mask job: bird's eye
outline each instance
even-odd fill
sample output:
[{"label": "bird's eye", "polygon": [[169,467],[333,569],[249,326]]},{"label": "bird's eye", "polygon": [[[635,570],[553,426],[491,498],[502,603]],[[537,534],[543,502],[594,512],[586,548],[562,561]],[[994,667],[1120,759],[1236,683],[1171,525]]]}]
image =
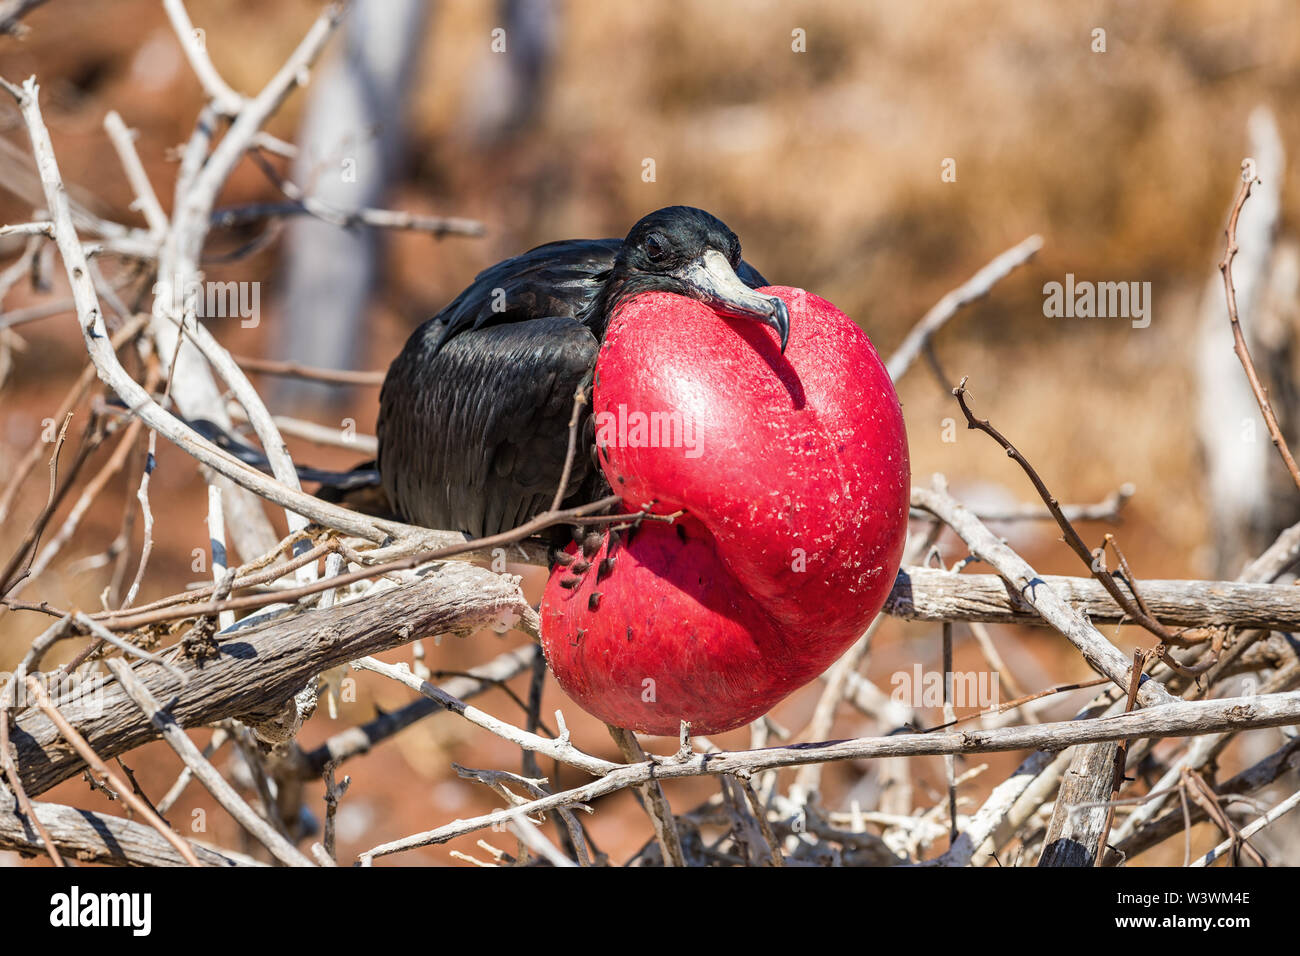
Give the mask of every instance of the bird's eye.
[{"label": "bird's eye", "polygon": [[653,233],[648,236],[644,242],[643,247],[648,257],[652,261],[660,261],[667,255],[667,243],[660,234]]}]

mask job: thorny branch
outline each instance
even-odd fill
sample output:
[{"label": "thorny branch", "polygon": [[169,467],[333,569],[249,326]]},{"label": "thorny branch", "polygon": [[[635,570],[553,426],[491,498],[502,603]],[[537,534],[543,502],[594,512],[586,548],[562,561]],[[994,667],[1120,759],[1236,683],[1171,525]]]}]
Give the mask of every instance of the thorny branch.
[{"label": "thorny branch", "polygon": [[[1021,452],[986,419],[976,418],[969,405],[965,377],[953,391],[970,428],[982,431],[994,439],[1025,472],[1061,529],[1067,544],[1090,569],[1115,602],[1125,611],[1125,615],[1161,640],[1155,654],[1167,665],[1186,676],[1194,676],[1196,672],[1190,671],[1170,656],[1167,650],[1167,645],[1190,646],[1203,642],[1211,636],[1203,632],[1180,634],[1170,630],[1150,615],[1136,589],[1136,583],[1127,571],[1127,563],[1117,549],[1128,594],[1120,587],[1115,576],[1106,570],[1103,547],[1090,551],[1038,473]],[[1206,669],[1215,662],[1213,657],[1201,666]],[[1107,541],[1113,544],[1114,537],[1107,534]]]},{"label": "thorny branch", "polygon": [[1239,217],[1257,179],[1249,173],[1250,161],[1243,161],[1242,180],[1225,229],[1225,253],[1218,266],[1223,278],[1228,315],[1234,339],[1234,350],[1239,359],[1259,406],[1272,442],[1280,454],[1293,481],[1300,489],[1300,472],[1284,437],[1273,408],[1253,362],[1240,323],[1232,274],[1232,262],[1238,251],[1236,236]]}]

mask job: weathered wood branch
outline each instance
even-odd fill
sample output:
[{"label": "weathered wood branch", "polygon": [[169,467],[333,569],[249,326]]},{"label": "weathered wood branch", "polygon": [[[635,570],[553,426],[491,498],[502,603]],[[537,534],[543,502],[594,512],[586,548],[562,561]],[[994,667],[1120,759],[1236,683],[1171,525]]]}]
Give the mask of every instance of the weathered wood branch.
[{"label": "weathered wood branch", "polygon": [[1222,731],[1286,725],[1300,721],[1300,691],[1205,701],[1178,701],[1106,718],[1038,724],[1031,726],[866,738],[747,751],[696,753],[681,759],[674,757],[621,767],[587,784],[528,803],[453,823],[378,846],[360,855],[361,865],[369,865],[375,857],[449,840],[497,824],[506,824],[513,818],[592,801],[601,796],[656,779],[755,772],[822,761],[1043,749],[1055,751],[1074,744],[1142,738],[1188,736]]},{"label": "weathered wood branch", "polygon": [[[1012,835],[1058,787],[1058,782],[1066,767],[1058,758],[1069,752],[1043,748],[1030,753],[1004,782],[995,787],[983,804],[970,818],[969,822],[959,837],[941,857],[920,865],[927,866],[981,866],[1010,840]],[[1116,714],[1119,705],[1110,703],[1104,694],[1079,711],[1075,717],[1076,721]]]},{"label": "weathered wood branch", "polygon": [[[332,761],[338,763],[366,753],[374,746],[424,718],[447,710],[443,703],[430,697],[421,696],[400,708],[380,714],[366,723],[341,731],[305,755],[300,769],[305,779],[316,779]],[[454,677],[439,686],[446,695],[466,701],[497,685],[527,671],[541,652],[539,645],[528,644],[498,655],[494,660],[468,671],[465,675]]]},{"label": "weathered wood branch", "polygon": [[124,659],[111,659],[106,664],[131,698],[158,730],[185,764],[217,801],[248,832],[255,837],[279,860],[289,866],[310,867],[315,865],[268,822],[257,814],[238,793],[203,756],[201,751],[189,738],[184,729],[162,710],[159,704],[139,682]]},{"label": "weathered wood branch", "polygon": [[451,698],[439,688],[424,680],[408,668],[387,664],[369,657],[353,661],[353,667],[378,673],[397,681],[426,696],[430,696],[468,721],[524,749],[579,768],[593,774],[600,774],[617,768],[619,764],[586,754],[574,747],[562,729],[560,738],[552,739],[525,731],[465,703]]},{"label": "weathered wood branch", "polygon": [[[1082,614],[1052,588],[1043,583],[1041,576],[1020,556],[995,535],[966,508],[941,489],[914,488],[911,494],[911,504],[933,514],[954,530],[964,541],[974,556],[994,567],[1005,580],[1076,648],[1095,671],[1109,678],[1120,688],[1128,690],[1130,663],[1120,651]],[[1138,702],[1143,706],[1167,703],[1173,699],[1167,690],[1159,681],[1145,676],[1138,691]]]},{"label": "weathered wood branch", "polygon": [[[1288,772],[1300,768],[1300,739],[1292,739],[1278,749],[1215,788],[1226,805],[1232,796],[1252,794],[1273,782]],[[1178,805],[1138,830],[1115,846],[1119,859],[1127,861],[1178,833],[1182,832],[1189,821],[1193,826],[1209,818],[1208,813],[1200,803],[1192,803],[1186,816]]]},{"label": "weathered wood branch", "polygon": [[[1168,625],[1194,627],[1222,624],[1236,627],[1286,631],[1300,630],[1300,590],[1292,586],[1220,581],[1180,580],[1139,580],[1138,587],[1153,615]],[[885,612],[905,620],[938,622],[959,620],[1006,624],[1047,624],[1029,601],[998,575],[959,574],[939,569],[911,567],[901,570],[885,606]],[[1036,579],[1094,622],[1114,623],[1122,620],[1122,611],[1095,578],[1043,575]]]},{"label": "weathered wood branch", "polygon": [[[909,568],[901,572],[885,611],[908,620],[936,621],[961,619],[1001,623],[1044,623],[1029,602],[997,575],[971,575],[924,568]],[[1300,629],[1300,595],[1291,587],[1226,582],[1148,581],[1141,586],[1152,611],[1176,626],[1232,622],[1247,626],[1285,630]],[[291,685],[332,664],[370,653],[375,648],[355,643],[355,633],[344,637],[347,648],[307,666],[297,657],[271,662],[258,653],[262,663],[255,676],[241,672],[240,680],[266,690]],[[1118,620],[1121,612],[1095,579],[1043,576],[1041,582],[1095,621]],[[357,615],[357,626],[366,621],[383,622],[398,629],[403,622],[404,610],[417,600],[406,596],[431,586],[426,582],[341,605],[333,614]],[[311,612],[243,633],[240,640],[263,642],[273,650],[282,640],[301,644],[303,633],[346,630],[353,624],[322,620],[323,612]],[[185,691],[202,723],[232,715],[235,702],[220,700],[222,676],[200,673],[200,686]],[[467,574],[471,580],[489,580],[495,585],[482,595],[496,614],[507,605],[491,604],[500,591],[500,578],[464,565],[447,564],[437,578]],[[48,759],[24,748],[33,744],[21,734],[31,714],[18,723],[21,762],[48,763]],[[289,695],[270,694],[259,707],[242,697],[244,710],[272,710]],[[431,607],[412,615],[411,626],[416,627],[451,609]],[[55,770],[53,765],[26,772],[42,780],[52,771],[59,780],[80,768]],[[441,600],[453,606],[457,599],[454,590],[441,594]],[[146,737],[109,751],[109,756],[139,744]],[[461,598],[474,598],[472,584],[465,582]],[[421,703],[417,717],[439,708]],[[234,642],[228,642],[222,661],[228,664]],[[36,792],[55,782],[50,778]],[[382,646],[393,646],[404,641],[395,640]],[[514,597],[522,611],[522,597]]]},{"label": "weathered wood branch", "polygon": [[[515,579],[460,562],[448,562],[415,582],[362,599],[312,611],[237,632],[219,644],[216,656],[201,663],[185,657],[174,664],[187,680],[185,684],[163,667],[148,662],[133,672],[181,727],[195,727],[232,717],[255,721],[275,716],[308,680],[330,667],[439,633],[469,634],[508,615],[523,615],[529,609]],[[77,700],[59,703],[63,713],[105,760],[158,737],[158,731],[116,682],[104,682],[79,695]],[[41,713],[29,709],[17,718],[12,738],[24,786],[33,796],[79,772],[85,764],[61,742],[56,727]]]},{"label": "weathered wood branch", "polygon": [[1106,823],[1107,809],[1104,802],[1109,795],[1117,745],[1112,741],[1078,748],[1062,781],[1038,865],[1042,867],[1091,867]]},{"label": "weathered wood branch", "polygon": [[[297,491],[282,440],[266,441],[263,448],[280,469],[282,481],[265,476],[197,434],[191,427],[163,408],[125,371],[112,348],[49,135],[40,111],[37,84],[30,78],[21,88],[0,80],[18,103],[28,129],[58,247],[65,264],[85,345],[100,377],[145,423],[214,471],[243,487],[295,514],[379,543],[393,536],[451,543],[460,537],[423,531],[395,522],[372,519]],[[232,139],[237,127],[260,124],[264,112],[278,104],[296,79],[278,77],[255,102],[268,101],[260,109],[245,111],[204,168],[201,195],[214,197],[224,177],[213,183],[215,170],[229,170],[242,151]],[[227,384],[237,387],[250,419],[265,411],[245,377],[200,324],[188,330],[197,341],[212,345],[207,356],[223,363]],[[179,329],[161,317],[154,327],[161,355],[172,356]],[[187,271],[160,266],[159,302],[170,302],[174,275],[197,274],[197,266]],[[312,56],[332,25],[334,14],[325,15],[300,50]],[[206,371],[176,377],[177,383],[194,382],[201,377],[211,380]],[[191,240],[191,259],[197,263],[203,231]],[[206,225],[211,204],[196,201],[205,210],[201,222]],[[264,416],[267,436],[275,428],[268,415]],[[187,345],[180,357],[194,353],[194,345]],[[294,69],[303,70],[309,60],[303,60]]]},{"label": "weathered wood branch", "polygon": [[[49,832],[55,844],[64,855],[79,862],[126,866],[187,866],[178,852],[152,827],[125,819],[59,804],[38,802],[33,805],[36,815]],[[6,803],[0,806],[0,848],[44,856],[44,849],[34,829],[26,818],[16,813]],[[216,850],[192,841],[187,841],[201,864],[206,866],[237,867],[266,865],[249,857],[227,850]]]}]

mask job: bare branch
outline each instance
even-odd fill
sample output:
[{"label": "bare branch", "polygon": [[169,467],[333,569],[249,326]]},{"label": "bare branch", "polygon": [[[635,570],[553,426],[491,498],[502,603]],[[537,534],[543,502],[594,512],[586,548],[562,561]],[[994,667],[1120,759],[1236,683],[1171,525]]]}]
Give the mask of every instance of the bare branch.
[{"label": "bare branch", "polygon": [[1297,791],[1259,817],[1254,821],[1204,855],[1190,864],[1194,868],[1206,867],[1232,848],[1260,831],[1286,814],[1300,806],[1300,791]]},{"label": "bare branch", "polygon": [[[170,701],[169,714],[183,726],[195,727],[234,717],[253,722],[274,717],[309,679],[333,666],[434,634],[472,632],[529,609],[513,577],[497,575],[464,563],[450,562],[409,584],[380,591],[369,597],[236,631],[219,643],[216,657],[200,661],[185,656],[174,663],[187,680],[185,684],[158,665],[145,663],[133,673],[157,699]],[[101,695],[90,693],[86,702],[64,705],[65,716],[103,757],[110,758],[158,737],[158,732],[116,683],[105,683]],[[29,793],[38,794],[84,768],[82,759],[57,744],[58,730],[44,715],[28,710],[15,721],[23,733],[15,735],[18,766]]]},{"label": "bare branch", "polygon": [[997,282],[1028,261],[1043,245],[1042,236],[1033,235],[997,256],[961,286],[949,292],[933,306],[911,330],[887,361],[886,367],[891,379],[896,382],[905,374],[933,336],[963,307],[986,295]]},{"label": "bare branch", "polygon": [[[950,526],[965,542],[975,556],[993,566],[1021,598],[1030,604],[1078,649],[1093,669],[1111,679],[1119,688],[1128,689],[1129,661],[1079,611],[1072,607],[1022,558],[977,520],[966,508],[942,490],[912,488],[912,504],[934,514]],[[1160,683],[1148,677],[1143,680],[1138,699],[1143,706],[1169,702],[1172,698]]]},{"label": "bare branch", "polygon": [[405,667],[387,664],[372,658],[354,660],[353,667],[374,672],[396,681],[434,700],[476,725],[523,748],[594,774],[605,773],[621,765],[586,754],[574,747],[565,735],[553,740],[521,730],[451,696],[440,688],[418,677]]},{"label": "bare branch", "polygon": [[108,785],[173,846],[186,862],[193,866],[199,865],[192,848],[167,825],[150,805],[125,784],[106,764],[49,699],[44,689],[35,677],[29,676],[26,680],[26,688],[34,703],[56,727],[60,735],[86,764],[92,773],[99,778],[101,784]]},{"label": "bare branch", "polygon": [[235,91],[223,80],[208,56],[205,44],[201,38],[202,34],[193,26],[182,0],[164,0],[163,4],[184,52],[201,84],[218,111],[227,116],[234,116],[242,110],[246,102],[245,97]]},{"label": "bare branch", "polygon": [[205,758],[180,725],[169,715],[165,713],[153,695],[135,676],[127,664],[120,660],[109,660],[107,665],[127,694],[146,716],[193,774],[232,817],[269,850],[279,860],[289,866],[310,867],[315,865],[250,807]]},{"label": "bare branch", "polygon": [[752,751],[703,753],[651,760],[642,764],[620,766],[594,782],[516,807],[458,821],[436,829],[379,845],[360,855],[364,866],[376,857],[445,841],[521,816],[591,801],[601,796],[657,778],[661,780],[695,776],[758,771],[822,761],[963,753],[977,753],[1037,749],[1058,750],[1071,745],[1133,738],[1187,736],[1224,729],[1242,730],[1256,727],[1285,725],[1300,720],[1300,692],[1162,704],[1128,714],[1098,719],[1047,723],[1033,726],[939,734],[900,735]]},{"label": "bare branch", "polygon": [[1283,435],[1275,413],[1256,370],[1240,325],[1232,274],[1232,261],[1238,251],[1236,239],[1237,226],[1241,211],[1257,179],[1247,173],[1248,162],[1243,162],[1242,181],[1225,230],[1226,239],[1224,256],[1219,265],[1223,278],[1228,313],[1234,339],[1234,350],[1240,361],[1259,406],[1270,436],[1295,484],[1300,488],[1300,471]]},{"label": "bare branch", "polygon": [[105,115],[104,126],[117,153],[128,180],[136,196],[136,205],[144,217],[152,234],[159,237],[167,232],[169,221],[148,178],[135,147],[133,133],[126,126],[121,117],[114,109]]},{"label": "bare branch", "polygon": [[[1286,631],[1300,630],[1300,593],[1292,586],[1193,580],[1141,580],[1141,591],[1153,615],[1173,626],[1204,628],[1218,625]],[[961,573],[922,567],[909,567],[901,569],[885,606],[885,612],[906,620],[936,622],[961,620],[997,624],[1041,624],[1046,623],[1028,599],[999,576]],[[1130,619],[1096,579],[1042,574],[1037,578],[1075,609],[1095,622],[1116,623]]]},{"label": "bare branch", "polygon": [[[120,818],[53,803],[34,803],[35,813],[62,854],[81,862],[123,866],[184,866],[189,864],[153,827]],[[12,812],[7,806],[0,805],[0,847],[26,853],[40,853],[42,849],[23,816]],[[189,845],[201,865],[219,867],[255,867],[265,865],[247,856],[227,850],[217,850],[189,840]]]}]

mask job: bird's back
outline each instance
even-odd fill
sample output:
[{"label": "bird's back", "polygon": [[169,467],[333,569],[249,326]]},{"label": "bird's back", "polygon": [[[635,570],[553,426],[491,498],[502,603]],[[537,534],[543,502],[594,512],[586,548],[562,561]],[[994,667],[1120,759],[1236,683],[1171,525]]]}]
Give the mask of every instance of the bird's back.
[{"label": "bird's back", "polygon": [[436,315],[417,330],[415,335],[431,336],[438,347],[456,335],[468,330],[494,325],[552,316],[579,318],[586,315],[612,268],[621,239],[595,239],[591,240],[565,240],[547,243],[496,264],[479,273],[473,282]]},{"label": "bird's back", "polygon": [[[508,530],[546,509],[555,493],[563,470],[574,392],[588,389],[599,343],[584,322],[613,265],[620,240],[573,240],[549,243],[490,267],[440,312],[416,329],[392,364],[382,390],[378,427],[380,476],[387,498],[404,519],[428,527],[462,531],[476,537]],[[567,497],[591,496],[595,471],[590,458],[590,427],[583,426]]]}]

